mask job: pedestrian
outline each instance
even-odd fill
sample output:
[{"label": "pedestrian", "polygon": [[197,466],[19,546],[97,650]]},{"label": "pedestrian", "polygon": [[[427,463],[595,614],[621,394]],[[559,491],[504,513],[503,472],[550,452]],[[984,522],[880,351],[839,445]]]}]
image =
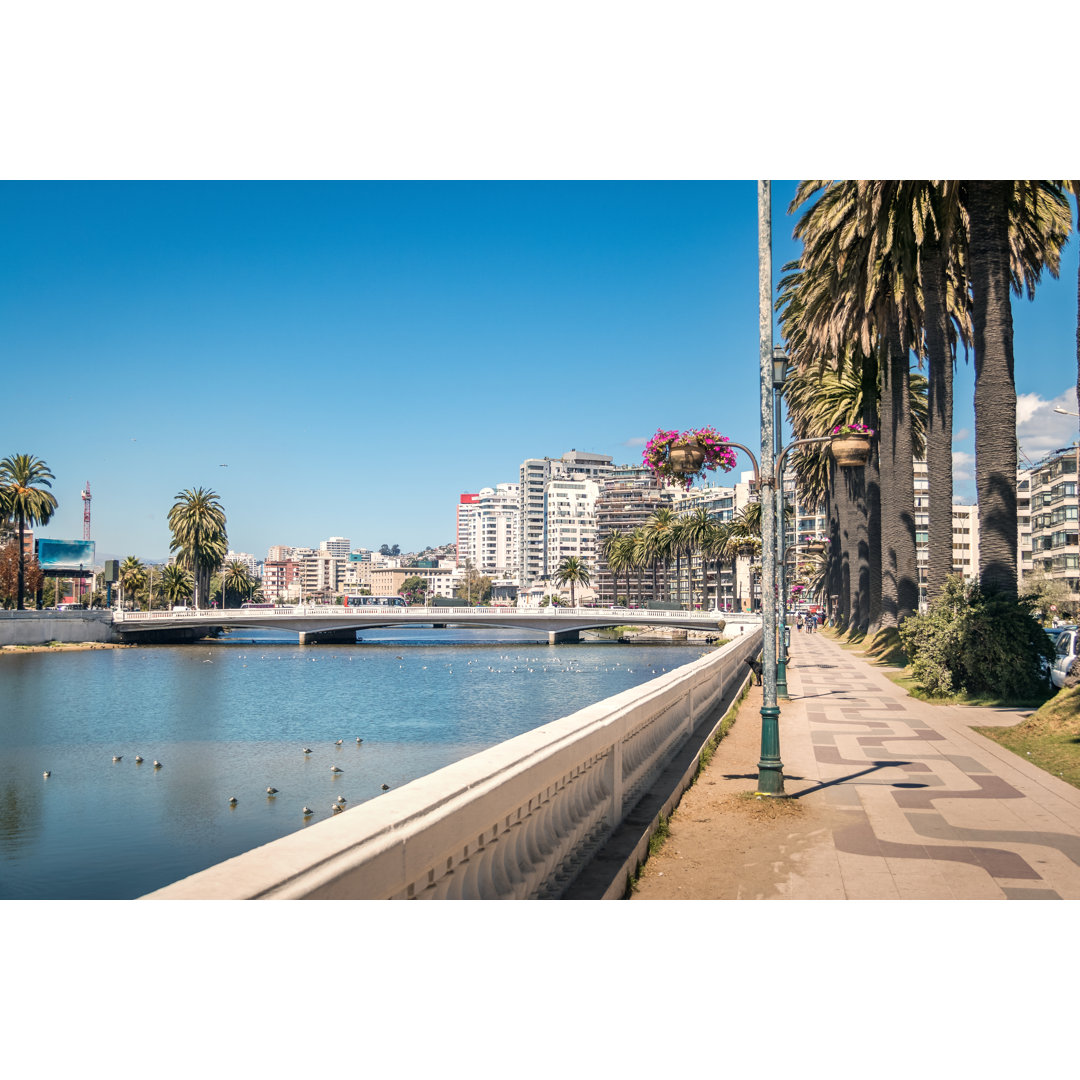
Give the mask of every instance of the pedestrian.
[{"label": "pedestrian", "polygon": [[796,616],[796,623],[797,631],[801,633],[803,629],[803,617],[801,613]]}]

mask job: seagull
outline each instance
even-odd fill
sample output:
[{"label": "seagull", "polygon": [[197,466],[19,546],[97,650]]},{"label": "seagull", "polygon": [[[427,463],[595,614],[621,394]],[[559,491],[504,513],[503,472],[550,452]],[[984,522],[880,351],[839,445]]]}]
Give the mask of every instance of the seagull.
[{"label": "seagull", "polygon": [[306,755],[307,755],[312,753],[312,749],[310,748],[303,748],[302,753]]},{"label": "seagull", "polygon": [[382,786],[382,790],[389,790],[389,785],[384,783]]},{"label": "seagull", "polygon": [[361,737],[357,737],[356,740],[357,745],[358,745],[362,744],[363,740]]},{"label": "seagull", "polygon": [[230,805],[236,805],[238,800],[235,796],[232,796],[228,801]]},{"label": "seagull", "polygon": [[142,763],[144,759],[140,755],[136,755],[135,760],[136,764],[140,764]]},{"label": "seagull", "polygon": [[332,804],[331,808],[333,813],[337,813],[343,810],[345,808],[341,805],[337,804]]},{"label": "seagull", "polygon": [[340,739],[336,741],[335,745],[340,746],[341,746],[343,741],[344,740]]},{"label": "seagull", "polygon": [[122,760],[122,756],[120,756],[114,755],[112,759],[114,763],[115,762],[119,762]]},{"label": "seagull", "polygon": [[43,778],[47,778],[51,776],[51,772],[49,770],[45,770],[43,773]]},{"label": "seagull", "polygon": [[162,763],[155,759],[153,763],[153,768],[157,769],[162,767]]},{"label": "seagull", "polygon": [[278,793],[278,789],[271,786],[266,789],[268,795],[272,796]]},{"label": "seagull", "polygon": [[344,804],[347,800],[343,795],[339,795],[335,801],[340,804]]},{"label": "seagull", "polygon": [[332,766],[330,771],[333,773],[340,773],[344,771],[335,765]]},{"label": "seagull", "polygon": [[303,816],[307,817],[312,815],[313,811],[309,808],[305,806],[302,811]]}]

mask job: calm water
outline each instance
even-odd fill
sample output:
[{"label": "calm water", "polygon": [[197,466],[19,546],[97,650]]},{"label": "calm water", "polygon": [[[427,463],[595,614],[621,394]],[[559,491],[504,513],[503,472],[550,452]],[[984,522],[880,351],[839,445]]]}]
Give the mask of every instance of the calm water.
[{"label": "calm water", "polygon": [[305,827],[304,805],[314,811],[307,824],[328,818],[338,794],[351,807],[439,768],[702,656],[702,646],[625,646],[609,643],[552,646],[512,631],[368,631],[360,645],[297,646],[295,639],[250,632],[199,645],[6,656],[0,659],[0,899],[116,899],[136,897],[234,855]]}]

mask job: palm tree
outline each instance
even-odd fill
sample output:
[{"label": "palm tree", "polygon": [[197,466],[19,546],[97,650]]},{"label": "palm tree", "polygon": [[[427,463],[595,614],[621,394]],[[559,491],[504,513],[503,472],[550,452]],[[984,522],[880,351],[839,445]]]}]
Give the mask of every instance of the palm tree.
[{"label": "palm tree", "polygon": [[177,604],[179,600],[190,597],[193,590],[193,585],[190,573],[182,567],[174,563],[164,567],[161,576],[161,588],[167,600],[173,605]]},{"label": "palm tree", "polygon": [[145,584],[146,576],[146,568],[136,556],[130,554],[122,563],[119,569],[118,581],[121,592],[121,610],[130,599],[134,610],[134,593]]},{"label": "palm tree", "polygon": [[652,513],[643,526],[642,555],[653,567],[653,599],[660,600],[660,592],[658,578],[658,568],[662,563],[665,573],[665,594],[667,589],[667,570],[671,549],[670,545],[671,531],[675,516],[671,507],[660,507]]},{"label": "palm tree", "polygon": [[222,581],[222,609],[226,607],[226,591],[230,586],[239,596],[247,595],[250,589],[251,582],[247,567],[244,563],[238,560],[232,560],[226,564],[221,575]]},{"label": "palm tree", "polygon": [[614,530],[605,537],[601,547],[601,553],[604,560],[612,577],[613,599],[613,606],[617,606],[618,592],[618,574],[626,568],[626,549],[623,542],[626,535],[618,530]]},{"label": "palm tree", "polygon": [[578,557],[570,556],[564,558],[557,568],[554,577],[555,583],[560,586],[570,584],[570,591],[571,607],[575,607],[574,585],[579,584],[587,587],[590,583],[590,576],[587,567]]},{"label": "palm tree", "polygon": [[51,487],[50,481],[55,478],[43,460],[27,454],[17,454],[0,460],[0,516],[14,520],[17,524],[18,544],[17,609],[24,610],[25,574],[25,558],[24,543],[26,526],[45,525],[50,520],[57,506],[57,500],[47,488]]},{"label": "palm tree", "polygon": [[975,367],[975,475],[979,517],[979,580],[983,589],[1014,597],[1018,594],[1016,480],[1017,474],[1016,403],[1010,287],[1019,294],[1022,280],[1031,296],[1044,266],[1056,277],[1060,250],[1071,227],[1071,213],[1063,193],[1046,181],[968,181],[969,251]]},{"label": "palm tree", "polygon": [[220,565],[227,551],[227,538],[225,528],[225,515],[217,494],[202,488],[180,491],[167,519],[173,535],[169,550],[176,553],[178,563],[191,571],[194,579],[195,607],[199,607],[209,590],[209,580],[212,569]]},{"label": "palm tree", "polygon": [[[692,563],[695,551],[702,556],[702,608],[707,607],[707,566],[705,552],[716,526],[716,520],[706,507],[699,507],[682,518],[682,534],[687,551],[688,568]],[[692,580],[688,569],[688,595],[689,607],[693,608]]]}]

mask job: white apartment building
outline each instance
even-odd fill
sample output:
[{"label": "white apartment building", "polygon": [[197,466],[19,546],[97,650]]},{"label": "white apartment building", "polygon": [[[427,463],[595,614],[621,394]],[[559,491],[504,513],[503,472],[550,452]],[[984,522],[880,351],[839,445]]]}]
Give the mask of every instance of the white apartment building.
[{"label": "white apartment building", "polygon": [[480,493],[461,493],[459,497],[456,513],[456,525],[455,538],[458,563],[463,566],[470,560],[475,566],[476,559],[475,548],[475,517],[479,509]]},{"label": "white apartment building", "polygon": [[551,576],[567,557],[576,557],[593,573],[596,569],[597,520],[596,503],[600,488],[596,480],[576,479],[550,479],[545,488],[545,525],[543,537],[547,574]]},{"label": "white apartment building", "polygon": [[332,537],[320,542],[319,550],[335,556],[348,558],[350,552],[351,545],[349,539],[342,537]]},{"label": "white apartment building", "polygon": [[[518,555],[519,485],[515,483],[500,483],[494,487],[481,488],[471,519],[471,532],[468,556],[479,573],[492,577],[505,578],[516,578]],[[464,561],[459,554],[459,562],[464,566]]]},{"label": "white apartment building", "polygon": [[290,546],[276,545],[269,548],[266,561],[276,563],[290,561],[294,556],[295,547]]},{"label": "white apartment building", "polygon": [[[1018,510],[1021,572],[1063,582],[1069,589],[1073,603],[1080,602],[1080,514],[1077,485],[1080,450],[1074,447],[1060,449],[1046,456],[1029,469],[1021,470],[1018,479]],[[1028,522],[1025,530],[1023,519],[1025,497],[1028,501]]]},{"label": "white apartment building", "polygon": [[977,504],[953,504],[952,511],[952,565],[953,571],[961,574],[967,580],[977,580],[979,575],[979,518]]},{"label": "white apartment building", "polygon": [[223,561],[221,570],[230,563],[236,561],[240,562],[244,565],[248,572],[249,576],[253,579],[257,577],[258,562],[253,554],[240,552],[235,552],[229,549]]},{"label": "white apartment building", "polygon": [[[613,475],[614,467],[610,456],[578,451],[574,449],[557,458],[526,459],[520,466],[518,490],[517,581],[521,589],[553,574],[557,562],[549,564],[550,551],[546,518],[547,485],[554,479],[587,480],[595,486],[602,480]],[[591,563],[593,553],[590,549],[588,553]],[[595,537],[595,516],[592,530]]]}]

